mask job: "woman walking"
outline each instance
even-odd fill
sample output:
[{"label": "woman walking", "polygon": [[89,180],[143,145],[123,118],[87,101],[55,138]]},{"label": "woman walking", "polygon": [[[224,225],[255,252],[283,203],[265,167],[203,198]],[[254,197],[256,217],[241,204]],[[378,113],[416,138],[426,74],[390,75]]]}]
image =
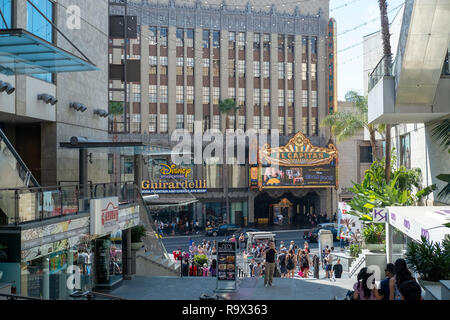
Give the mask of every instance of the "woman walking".
[{"label": "woman walking", "polygon": [[399,289],[402,284],[407,281],[415,280],[412,275],[408,268],[405,260],[400,258],[395,261],[394,266],[394,270],[395,276],[389,280],[390,295],[389,300],[401,300],[401,295]]},{"label": "woman walking", "polygon": [[294,274],[296,265],[295,260],[295,255],[293,250],[290,250],[288,255],[286,258],[286,265],[288,276],[288,278],[294,278]]},{"label": "woman walking", "polygon": [[287,257],[286,253],[286,249],[282,249],[284,250],[281,250],[281,254],[279,255],[278,259],[280,270],[281,278],[285,278],[287,273],[286,264]]},{"label": "woman walking", "polygon": [[300,270],[302,278],[308,278],[309,271],[310,265],[309,259],[307,253],[303,250],[300,255]]}]

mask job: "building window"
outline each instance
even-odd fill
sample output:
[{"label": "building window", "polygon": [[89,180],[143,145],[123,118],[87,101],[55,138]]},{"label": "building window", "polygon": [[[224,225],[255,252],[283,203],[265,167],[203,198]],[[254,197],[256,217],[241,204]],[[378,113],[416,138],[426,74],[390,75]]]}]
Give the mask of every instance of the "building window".
[{"label": "building window", "polygon": [[210,63],[210,59],[206,58],[203,58],[203,76],[209,76]]},{"label": "building window", "polygon": [[176,103],[180,103],[180,104],[184,103],[184,87],[182,86],[176,86]]},{"label": "building window", "polygon": [[186,103],[189,104],[193,104],[194,102],[194,87],[192,86],[187,86],[186,89]]},{"label": "building window", "polygon": [[288,107],[292,107],[294,103],[294,90],[288,90],[287,93],[287,101]]},{"label": "building window", "polygon": [[279,57],[284,57],[284,35],[278,35],[278,51]]},{"label": "building window", "polygon": [[240,106],[244,106],[245,102],[246,89],[244,88],[238,88],[238,105]]},{"label": "building window", "polygon": [[114,154],[108,154],[108,174],[113,174],[114,172]]},{"label": "building window", "polygon": [[182,114],[177,114],[176,117],[176,129],[183,129],[184,127],[184,115]]},{"label": "building window", "polygon": [[160,65],[164,66],[168,66],[168,57],[166,56],[160,56]]},{"label": "building window", "polygon": [[284,62],[279,62],[278,65],[278,78],[280,79],[284,79],[285,77],[285,66]]},{"label": "building window", "polygon": [[261,127],[261,125],[260,116],[254,116],[253,119],[253,123],[254,129],[259,131]]},{"label": "building window", "polygon": [[213,123],[212,128],[215,129],[219,129],[220,131],[220,115],[214,115],[213,118]]},{"label": "building window", "polygon": [[228,128],[226,129],[229,129],[234,130],[235,128],[235,115],[228,115]]},{"label": "building window", "polygon": [[254,103],[255,105],[259,105],[260,103],[260,92],[261,92],[259,88],[254,88]]},{"label": "building window", "polygon": [[238,35],[237,43],[239,50],[244,50],[245,48],[245,44],[246,40],[245,42],[246,35],[245,33],[239,32]]},{"label": "building window", "polygon": [[177,57],[176,60],[176,74],[179,75],[183,75],[184,73],[184,57]]},{"label": "building window", "polygon": [[194,115],[186,115],[186,126],[188,131],[192,133],[193,131],[194,133]]},{"label": "building window", "polygon": [[314,63],[312,63],[311,66],[311,79],[312,81],[316,80],[317,72],[316,68],[316,64]]},{"label": "building window", "polygon": [[216,60],[213,60],[213,77],[219,77],[220,73],[220,61],[218,59],[214,59]]},{"label": "building window", "polygon": [[306,82],[307,78],[307,74],[308,70],[307,65],[306,63],[302,63],[302,80],[305,80]]},{"label": "building window", "polygon": [[308,52],[308,37],[302,37],[302,54],[307,56]]},{"label": "building window", "polygon": [[160,46],[167,46],[168,42],[168,28],[160,28]]},{"label": "building window", "polygon": [[318,134],[318,130],[316,129],[318,129],[317,124],[318,126],[318,122],[317,118],[313,117],[312,119],[311,128],[312,134],[313,136]]},{"label": "building window", "polygon": [[121,173],[124,174],[133,174],[134,164],[134,160],[132,156],[121,156]]},{"label": "building window", "polygon": [[288,45],[287,43],[288,52],[293,54],[294,53],[295,39],[293,35],[289,35],[288,38]]},{"label": "building window", "polygon": [[149,88],[149,103],[157,103],[157,86],[155,85],[150,85]]},{"label": "building window", "polygon": [[210,34],[211,33],[207,30],[203,30],[203,34],[202,43],[203,48],[209,48]]},{"label": "building window", "polygon": [[157,28],[155,27],[149,27],[149,44],[152,45],[156,45],[157,43]]},{"label": "building window", "polygon": [[303,117],[302,120],[302,126],[303,132],[305,135],[309,135],[309,124],[308,117]]},{"label": "building window", "polygon": [[253,44],[254,50],[259,50],[260,48],[260,35],[259,33],[255,33],[254,35],[254,39]]},{"label": "building window", "polygon": [[313,55],[317,55],[317,37],[312,37],[311,40],[311,54]]},{"label": "building window", "polygon": [[373,155],[371,146],[360,146],[360,163],[372,163],[373,161]]},{"label": "building window", "polygon": [[149,132],[152,133],[156,133],[157,129],[157,115],[155,114],[149,114]]},{"label": "building window", "polygon": [[311,104],[312,108],[317,108],[318,106],[318,96],[317,91],[312,91]]},{"label": "building window", "polygon": [[168,115],[166,114],[160,114],[160,132],[163,133],[167,133],[168,131]]},{"label": "building window", "polygon": [[266,134],[270,128],[270,116],[264,116],[263,119],[263,124],[262,128]]},{"label": "building window", "polygon": [[284,131],[285,127],[285,119],[286,118],[282,117],[277,118],[279,119],[279,130],[281,135],[282,135],[286,134],[284,133],[285,129]]},{"label": "building window", "polygon": [[219,48],[220,46],[220,31],[213,31],[213,48]]},{"label": "building window", "polygon": [[203,126],[203,130],[205,133],[205,131],[210,129],[210,117],[211,116],[207,115],[205,116],[204,117],[204,118],[202,122]]},{"label": "building window", "polygon": [[411,168],[411,151],[410,138],[410,134],[408,134],[400,136],[400,165],[401,165],[409,169]]},{"label": "building window", "polygon": [[285,93],[283,89],[279,89],[278,93],[278,97],[279,105],[280,107],[284,107],[285,105]]},{"label": "building window", "polygon": [[132,102],[136,102],[139,103],[141,100],[141,85],[139,84],[132,84]]},{"label": "building window", "polygon": [[229,87],[228,90],[228,97],[232,99],[235,99],[236,97],[236,91],[234,87]]},{"label": "building window", "polygon": [[270,89],[263,89],[263,106],[268,106],[270,102]]},{"label": "building window", "polygon": [[149,56],[149,65],[154,66],[158,65],[157,64],[157,57],[155,56]]},{"label": "building window", "polygon": [[176,32],[176,46],[179,47],[183,47],[184,45],[184,30],[182,29],[177,29]]},{"label": "building window", "polygon": [[254,71],[253,69],[254,73],[254,77],[256,78],[260,78],[261,75],[260,70],[260,61],[253,61]]},{"label": "building window", "polygon": [[243,60],[238,60],[238,73],[240,78],[246,77],[245,76],[245,61]]},{"label": "building window", "polygon": [[209,104],[210,102],[210,87],[203,87],[203,104]]},{"label": "building window", "polygon": [[186,36],[185,43],[186,47],[190,47],[190,48],[194,46],[194,31],[195,30],[190,29],[186,30]]},{"label": "building window", "polygon": [[287,64],[286,62],[286,75],[288,80],[292,80],[293,78],[293,63],[288,62]]},{"label": "building window", "polygon": [[269,78],[270,76],[270,62],[263,62],[263,78]]},{"label": "building window", "polygon": [[235,49],[236,37],[236,33],[234,32],[229,32],[229,49],[233,50]]},{"label": "building window", "polygon": [[168,103],[168,87],[166,86],[160,86],[160,102],[163,103]]},{"label": "building window", "polygon": [[245,132],[246,124],[246,117],[244,116],[239,116],[238,119],[238,129],[244,130]]},{"label": "building window", "polygon": [[288,117],[288,121],[287,125],[288,124],[287,128],[288,130],[287,134],[289,134],[289,135],[294,133],[294,118],[292,117]]},{"label": "building window", "polygon": [[302,90],[302,107],[308,107],[308,91],[306,90]]},{"label": "building window", "polygon": [[218,87],[213,87],[213,104],[217,105],[219,104],[220,92],[220,88]]},{"label": "building window", "polygon": [[235,76],[235,60],[233,59],[229,59],[228,66],[229,73],[229,77],[234,78]]},{"label": "building window", "polygon": [[263,50],[265,51],[269,51],[270,49],[270,34],[264,34],[263,37]]},{"label": "building window", "polygon": [[186,64],[187,68],[186,69],[187,75],[193,75],[194,73],[194,58],[186,58]]}]

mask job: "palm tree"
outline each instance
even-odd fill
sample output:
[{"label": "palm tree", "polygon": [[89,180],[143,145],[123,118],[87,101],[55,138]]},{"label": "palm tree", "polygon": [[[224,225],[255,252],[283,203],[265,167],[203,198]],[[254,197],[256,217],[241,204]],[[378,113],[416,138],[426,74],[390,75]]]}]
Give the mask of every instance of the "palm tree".
[{"label": "palm tree", "polygon": [[[387,12],[387,0],[379,0],[379,5],[381,22],[382,40],[383,44],[384,64],[384,75],[391,75],[392,59],[392,53],[390,41],[389,20]],[[390,182],[391,170],[391,125],[387,123],[386,128],[386,144],[385,148],[386,152],[385,165],[385,170],[386,182]]]},{"label": "palm tree", "polygon": [[370,141],[374,160],[378,160],[376,146],[376,132],[383,134],[385,127],[384,125],[376,125],[368,123],[368,105],[367,98],[358,94],[356,91],[349,91],[346,95],[346,100],[352,102],[356,108],[357,112],[345,112],[347,111],[333,113],[325,117],[321,122],[321,127],[328,127],[331,129],[331,133],[336,137],[337,142],[342,142],[358,134],[364,128],[368,130],[370,135]]},{"label": "palm tree", "polygon": [[226,203],[226,222],[230,221],[229,220],[229,208],[228,185],[228,179],[225,177],[228,177],[228,168],[226,156],[226,146],[227,138],[226,131],[229,126],[229,116],[234,115],[240,107],[236,103],[234,99],[229,98],[219,102],[219,110],[221,114],[225,115],[226,119],[226,125],[222,132],[225,133],[225,140],[223,146],[223,159],[224,159],[222,167],[222,175],[224,184],[224,188]]}]

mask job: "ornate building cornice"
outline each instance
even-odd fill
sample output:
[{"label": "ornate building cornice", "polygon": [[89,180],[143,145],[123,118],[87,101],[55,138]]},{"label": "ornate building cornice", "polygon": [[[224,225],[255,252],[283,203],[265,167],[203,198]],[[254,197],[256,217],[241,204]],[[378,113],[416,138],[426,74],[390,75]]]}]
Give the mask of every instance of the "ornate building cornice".
[{"label": "ornate building cornice", "polygon": [[254,10],[249,3],[244,9],[229,8],[226,4],[224,0],[220,6],[215,7],[204,5],[199,0],[192,6],[178,4],[173,0],[165,4],[150,2],[143,0],[140,2],[128,2],[128,14],[137,16],[139,24],[151,26],[167,27],[172,26],[180,28],[199,28],[234,31],[248,32],[289,34],[293,35],[326,36],[328,20],[323,14],[322,8],[314,15],[309,14],[303,15],[299,7],[296,7],[293,13],[278,12],[274,4],[268,11],[260,10]]}]

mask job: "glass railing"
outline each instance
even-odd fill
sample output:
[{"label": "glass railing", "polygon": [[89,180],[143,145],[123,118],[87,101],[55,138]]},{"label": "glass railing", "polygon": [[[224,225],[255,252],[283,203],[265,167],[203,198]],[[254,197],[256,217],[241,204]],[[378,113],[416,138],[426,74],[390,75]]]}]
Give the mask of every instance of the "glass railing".
[{"label": "glass railing", "polygon": [[80,192],[83,189],[78,185],[51,187],[18,188],[0,189],[0,225],[6,225],[17,224],[48,219],[56,217],[74,214],[81,212],[88,212],[90,209],[90,199],[119,196],[119,204],[136,203],[137,195],[134,182],[124,182],[122,183],[112,183],[92,184],[86,187],[86,193]]},{"label": "glass railing", "polygon": [[392,76],[393,74],[392,70],[393,70],[392,58],[388,60],[388,56],[384,56],[379,62],[372,72],[369,76],[368,87],[368,89],[369,93],[384,76]]}]

